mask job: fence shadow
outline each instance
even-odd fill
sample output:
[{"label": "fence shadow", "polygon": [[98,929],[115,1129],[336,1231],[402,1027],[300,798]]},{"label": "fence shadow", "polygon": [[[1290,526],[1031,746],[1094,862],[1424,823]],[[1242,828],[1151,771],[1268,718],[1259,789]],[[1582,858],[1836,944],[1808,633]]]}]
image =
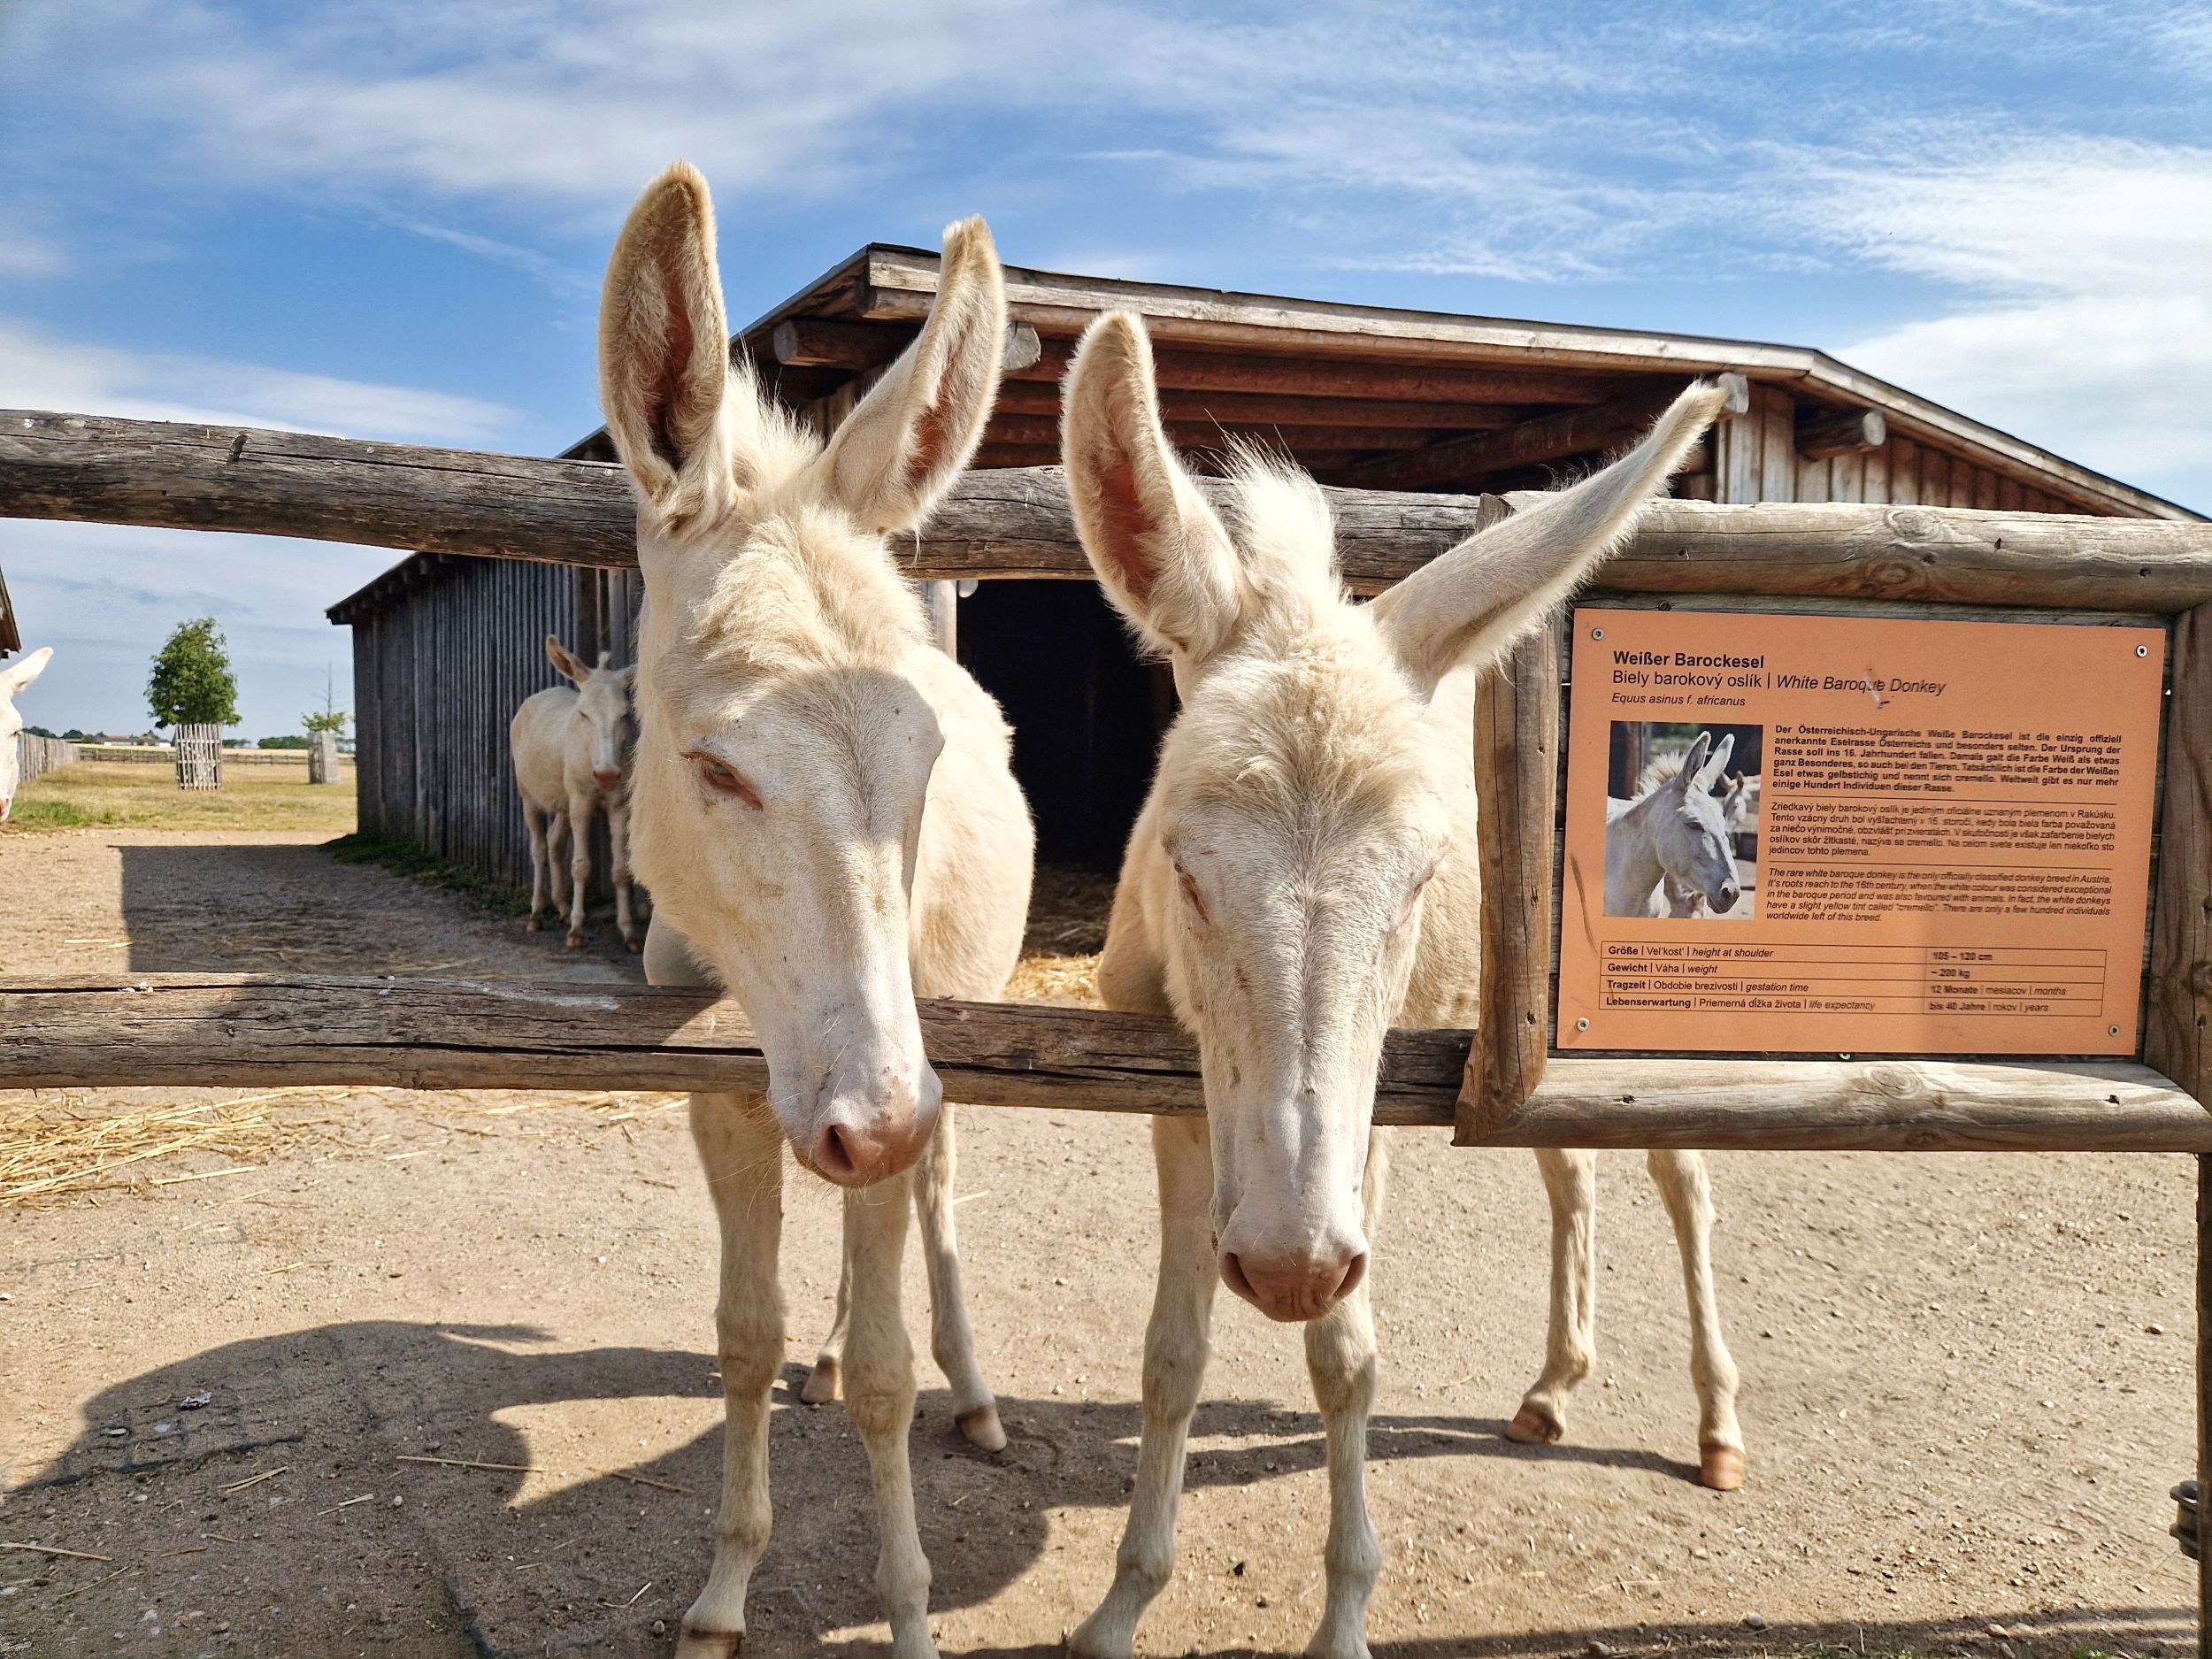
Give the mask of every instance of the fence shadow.
[{"label": "fence shadow", "polygon": [[[83,1432],[18,1490],[103,1508],[113,1476],[140,1486],[153,1502],[140,1514],[223,1514],[227,1485],[278,1463],[296,1471],[294,1493],[334,1469],[347,1486],[405,1494],[404,1525],[377,1532],[363,1521],[395,1522],[383,1509],[300,1514],[252,1544],[255,1580],[326,1572],[342,1560],[367,1585],[391,1570],[442,1573],[456,1619],[485,1653],[658,1653],[649,1623],[678,1619],[709,1564],[708,1520],[719,1486],[719,1381],[707,1353],[629,1346],[558,1352],[534,1328],[379,1320],[341,1323],[225,1344],[115,1385],[83,1402]],[[931,1603],[942,1610],[989,1601],[1038,1563],[1053,1507],[1121,1508],[1140,1421],[1133,1403],[1002,1399],[1011,1445],[995,1458],[972,1451],[952,1430],[949,1395],[938,1387],[923,1393],[913,1450],[923,1539],[936,1572]],[[873,1526],[864,1452],[841,1409],[797,1404],[803,1370],[793,1364],[776,1391],[771,1454],[777,1533],[755,1582],[755,1651],[829,1651],[825,1636],[874,1624]],[[1208,1401],[1194,1425],[1197,1439],[1247,1441],[1226,1448],[1200,1445],[1187,1476],[1191,1488],[1272,1483],[1325,1463],[1318,1416],[1254,1402]],[[1512,1446],[1496,1418],[1378,1417],[1370,1454],[1378,1462],[1447,1455],[1566,1456],[1694,1478],[1694,1470],[1640,1450]],[[595,1402],[618,1408],[628,1423],[711,1423],[641,1462],[533,1441],[516,1417],[532,1407]],[[578,1544],[537,1578],[518,1575],[515,1557],[557,1538]],[[403,1455],[541,1467],[542,1473],[400,1463]]]},{"label": "fence shadow", "polygon": [[639,976],[604,913],[594,911],[583,952],[565,952],[557,922],[539,936],[523,934],[519,918],[476,912],[466,902],[371,866],[339,864],[321,844],[200,843],[119,846],[124,946],[113,964],[132,972],[468,973],[500,946],[478,937],[457,953],[438,944],[484,927],[511,934],[512,956],[502,952],[496,966],[548,979],[574,977],[578,965],[621,964],[624,979]]}]

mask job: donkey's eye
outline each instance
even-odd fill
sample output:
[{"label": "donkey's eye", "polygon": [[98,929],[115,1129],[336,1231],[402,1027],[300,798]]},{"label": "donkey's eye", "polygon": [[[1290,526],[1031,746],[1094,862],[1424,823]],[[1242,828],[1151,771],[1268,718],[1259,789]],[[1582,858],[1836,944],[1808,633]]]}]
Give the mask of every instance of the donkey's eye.
[{"label": "donkey's eye", "polygon": [[1179,867],[1177,872],[1179,888],[1183,896],[1201,923],[1208,923],[1210,919],[1206,905],[1194,880],[1189,872]]},{"label": "donkey's eye", "polygon": [[1417,879],[1408,894],[1393,931],[1402,931],[1409,926],[1417,911],[1421,897],[1436,873],[1435,867],[1432,867]]},{"label": "donkey's eye", "polygon": [[742,776],[725,763],[710,756],[695,754],[690,757],[703,781],[715,793],[734,799],[754,810],[763,810],[763,803],[758,794]]}]

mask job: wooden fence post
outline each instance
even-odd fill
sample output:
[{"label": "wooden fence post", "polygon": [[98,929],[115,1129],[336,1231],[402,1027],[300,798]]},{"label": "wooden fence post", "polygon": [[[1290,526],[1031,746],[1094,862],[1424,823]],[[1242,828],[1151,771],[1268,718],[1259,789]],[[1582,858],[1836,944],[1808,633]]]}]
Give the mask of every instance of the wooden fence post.
[{"label": "wooden fence post", "polygon": [[[2172,634],[2164,792],[2160,806],[2160,859],[2153,910],[2153,946],[2144,1060],[2204,1104],[2212,1094],[2212,605],[2202,605],[2177,616]],[[2212,1161],[2200,1153],[2199,1162],[2196,1379],[2197,1382],[2200,1651],[2212,1659],[2212,1551],[2204,1550],[2206,1498],[2212,1494]]]},{"label": "wooden fence post", "polygon": [[1561,689],[1558,631],[1547,625],[1483,679],[1477,698],[1474,756],[1479,815],[1482,951],[1479,1025],[1455,1111],[1455,1144],[1479,1144],[1512,1120],[1542,1079],[1548,1048],[1551,921]]}]

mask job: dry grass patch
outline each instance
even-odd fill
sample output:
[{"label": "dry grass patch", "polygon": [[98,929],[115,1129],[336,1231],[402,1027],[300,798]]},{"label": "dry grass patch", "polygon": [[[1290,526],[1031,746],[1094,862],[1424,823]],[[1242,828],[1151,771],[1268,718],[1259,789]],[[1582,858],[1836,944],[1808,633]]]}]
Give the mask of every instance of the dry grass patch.
[{"label": "dry grass patch", "polygon": [[178,788],[172,766],[153,763],[86,761],[43,775],[25,787],[0,837],[90,826],[123,826],[150,829],[321,832],[335,836],[351,833],[357,819],[355,772],[348,765],[337,785],[310,785],[304,759],[296,764],[239,764],[226,768],[224,787],[219,791],[187,791]]}]

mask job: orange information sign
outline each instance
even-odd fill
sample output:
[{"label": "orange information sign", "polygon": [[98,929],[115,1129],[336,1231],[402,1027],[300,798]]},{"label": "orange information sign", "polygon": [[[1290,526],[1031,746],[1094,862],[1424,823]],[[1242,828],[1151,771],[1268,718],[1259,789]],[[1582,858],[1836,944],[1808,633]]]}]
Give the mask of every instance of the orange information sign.
[{"label": "orange information sign", "polygon": [[1557,1041],[1565,1049],[1962,1054],[2128,1054],[2137,1046],[2164,642],[2160,628],[1586,608],[1575,613]]}]

